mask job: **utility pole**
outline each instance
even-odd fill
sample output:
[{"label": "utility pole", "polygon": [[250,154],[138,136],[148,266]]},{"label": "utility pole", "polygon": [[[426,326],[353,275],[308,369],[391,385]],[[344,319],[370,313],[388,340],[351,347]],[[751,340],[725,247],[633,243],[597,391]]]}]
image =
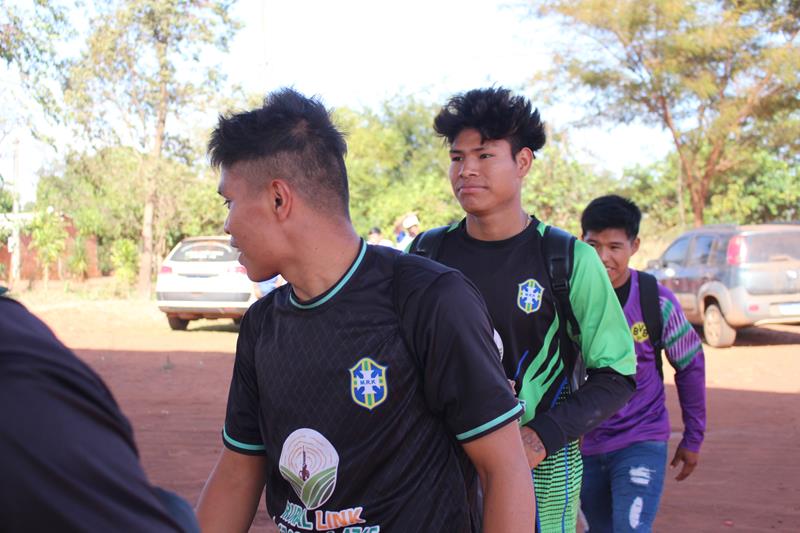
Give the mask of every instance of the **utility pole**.
[{"label": "utility pole", "polygon": [[20,181],[19,166],[19,136],[16,136],[13,142],[14,149],[13,154],[13,177],[12,198],[13,202],[12,207],[12,233],[9,242],[11,254],[11,286],[13,287],[21,280],[21,242],[20,229],[21,221],[19,217],[20,210],[18,189]]}]

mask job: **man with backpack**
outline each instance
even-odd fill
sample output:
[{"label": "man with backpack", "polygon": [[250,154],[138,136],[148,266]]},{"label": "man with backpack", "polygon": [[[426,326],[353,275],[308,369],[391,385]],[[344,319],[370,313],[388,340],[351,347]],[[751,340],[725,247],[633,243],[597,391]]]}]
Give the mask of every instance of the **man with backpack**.
[{"label": "man with backpack", "polygon": [[[483,295],[503,349],[503,364],[508,378],[515,381],[515,391],[526,406],[521,429],[536,492],[537,531],[575,531],[582,465],[577,439],[623,406],[634,391],[635,355],[625,319],[600,261],[589,246],[525,213],[521,204],[521,187],[534,159],[534,152],[544,146],[545,132],[538,113],[524,97],[512,95],[506,88],[476,89],[451,98],[434,120],[435,130],[449,142],[451,162],[449,176],[455,196],[466,213],[465,219],[447,228],[437,228],[423,233],[408,247],[410,252],[431,257],[466,274]],[[584,364],[589,378],[584,380]]]},{"label": "man with backpack", "polygon": [[[523,409],[506,382],[487,311],[476,289],[457,271],[385,246],[369,246],[358,237],[350,221],[344,139],[320,101],[287,88],[271,93],[259,109],[221,117],[208,145],[212,163],[221,169],[219,191],[229,211],[224,226],[252,280],[261,281],[280,274],[288,281],[253,304],[242,319],[222,436],[224,448],[199,500],[198,517],[204,533],[248,531],[266,483],[266,507],[280,531],[401,532],[463,533],[516,531],[534,528],[533,493],[517,423]],[[478,477],[483,491],[483,525],[478,520]]]},{"label": "man with backpack", "polygon": [[638,362],[636,379],[638,388],[628,404],[598,427],[584,436],[582,447],[584,470],[581,504],[591,532],[651,531],[658,507],[664,482],[670,426],[665,400],[661,354],[662,347],[675,370],[675,379],[685,430],[670,464],[673,468],[683,465],[676,478],[679,482],[687,478],[696,467],[705,429],[705,386],[704,357],[699,337],[686,319],[676,298],[668,289],[658,284],[653,276],[629,268],[630,257],[638,250],[640,241],[638,235],[641,213],[633,202],[615,194],[594,199],[584,210],[581,220],[583,240],[595,248],[604,265],[621,304],[634,341]]}]

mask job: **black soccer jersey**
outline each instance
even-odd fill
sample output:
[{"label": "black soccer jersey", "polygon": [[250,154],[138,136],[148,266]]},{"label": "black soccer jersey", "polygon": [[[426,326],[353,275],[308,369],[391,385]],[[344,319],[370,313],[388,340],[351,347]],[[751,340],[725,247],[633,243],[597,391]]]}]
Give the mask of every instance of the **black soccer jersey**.
[{"label": "black soccer jersey", "polygon": [[[526,412],[522,418],[523,424],[532,421],[537,415],[550,410],[560,399],[562,390],[568,385],[559,351],[558,319],[546,264],[542,255],[542,236],[546,226],[533,217],[530,225],[516,236],[500,241],[482,241],[469,237],[464,221],[451,227],[445,235],[436,259],[446,265],[458,269],[477,286],[485,300],[491,317],[504,345],[503,364],[508,377],[516,381],[519,397],[526,402]],[[623,375],[635,374],[635,360],[626,323],[605,271],[594,250],[579,240],[575,244],[573,268],[570,283],[570,301],[581,328],[580,345],[587,368],[610,368]],[[547,446],[551,440],[542,427],[535,428]]]},{"label": "black soccer jersey", "polygon": [[488,314],[476,289],[459,273],[425,259],[362,243],[359,255],[343,278],[329,291],[309,302],[299,302],[288,284],[253,305],[242,320],[223,436],[226,447],[238,452],[267,456],[267,508],[281,531],[335,531],[343,533],[392,531],[460,532],[474,528],[467,487],[474,476],[458,443],[478,438],[518,418],[522,410],[503,376]]}]

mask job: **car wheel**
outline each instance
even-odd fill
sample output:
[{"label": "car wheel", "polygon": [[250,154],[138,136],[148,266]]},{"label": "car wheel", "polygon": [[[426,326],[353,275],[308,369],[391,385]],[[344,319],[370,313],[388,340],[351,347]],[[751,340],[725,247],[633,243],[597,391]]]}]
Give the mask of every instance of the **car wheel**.
[{"label": "car wheel", "polygon": [[706,309],[704,315],[703,327],[705,339],[710,346],[723,348],[732,346],[736,337],[736,330],[727,323],[718,305],[716,304],[710,304]]},{"label": "car wheel", "polygon": [[189,320],[177,317],[171,316],[167,317],[169,325],[172,330],[186,330],[189,322]]}]

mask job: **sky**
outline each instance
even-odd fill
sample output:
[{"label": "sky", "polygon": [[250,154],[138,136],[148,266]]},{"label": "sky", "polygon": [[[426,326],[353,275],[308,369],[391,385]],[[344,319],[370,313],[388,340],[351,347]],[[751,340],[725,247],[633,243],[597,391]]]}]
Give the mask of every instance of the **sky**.
[{"label": "sky", "polygon": [[[230,53],[221,64],[229,85],[239,84],[249,93],[264,93],[281,86],[292,86],[307,94],[318,94],[329,107],[376,107],[393,96],[411,94],[425,101],[443,103],[450,95],[477,87],[500,85],[522,92],[536,104],[544,95],[535,95],[529,84],[533,76],[549,67],[553,42],[570,38],[549,21],[529,15],[525,8],[494,0],[407,0],[400,2],[349,0],[298,0],[291,2],[271,0],[239,0],[232,14],[244,24],[231,42]],[[625,167],[657,161],[669,151],[669,139],[662,129],[642,126],[607,127],[568,131],[576,154],[581,160],[620,175]],[[21,128],[0,140],[0,171],[5,176],[13,176],[14,139],[19,139],[19,188],[24,202],[35,198],[36,177],[41,167],[60,155],[36,140]],[[581,115],[581,110],[562,105],[550,107],[538,103],[543,119],[561,130]],[[9,80],[0,80],[0,90],[9,88]]]}]

